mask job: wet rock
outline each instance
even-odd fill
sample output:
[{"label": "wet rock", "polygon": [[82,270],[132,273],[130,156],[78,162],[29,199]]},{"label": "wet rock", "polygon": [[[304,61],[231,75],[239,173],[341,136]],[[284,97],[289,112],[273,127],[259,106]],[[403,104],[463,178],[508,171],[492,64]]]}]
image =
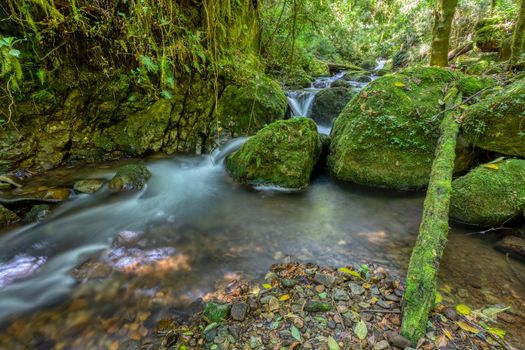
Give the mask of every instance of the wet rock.
[{"label": "wet rock", "polygon": [[51,207],[47,204],[37,204],[39,205],[34,205],[25,217],[25,221],[33,223],[34,222],[39,222],[44,220],[51,212]]},{"label": "wet rock", "polygon": [[262,341],[260,337],[252,336],[251,336],[249,341],[249,345],[251,348],[252,349],[256,349],[263,346],[263,345]]},{"label": "wet rock", "polygon": [[291,279],[287,279],[285,278],[281,280],[281,282],[282,286],[286,288],[293,288],[298,282],[297,280]]},{"label": "wet rock", "polygon": [[224,304],[220,304],[213,302],[208,302],[205,307],[204,310],[204,315],[208,320],[211,323],[215,322],[219,322],[222,320],[227,318],[229,309],[228,305]]},{"label": "wet rock", "polygon": [[479,166],[464,176],[453,181],[450,208],[450,216],[459,221],[466,223],[478,225],[494,226],[514,218],[520,217],[525,206],[525,160],[515,159],[507,159]]},{"label": "wet rock", "polygon": [[304,189],[309,183],[314,167],[320,156],[321,150],[321,143],[315,122],[308,118],[295,118],[283,121],[278,121],[267,126],[250,139],[236,152],[226,158],[226,168],[233,179],[242,184],[277,186],[290,189]]},{"label": "wet rock", "polygon": [[332,306],[330,303],[310,300],[306,304],[304,309],[309,312],[327,312],[332,310]]},{"label": "wet rock", "polygon": [[332,287],[334,284],[336,280],[335,276],[324,274],[315,274],[314,278],[313,278],[315,282],[319,283],[327,287]]},{"label": "wet rock", "polygon": [[61,202],[66,200],[70,197],[71,193],[70,189],[64,188],[55,188],[47,190],[44,194],[42,198],[41,199]]},{"label": "wet rock", "polygon": [[239,321],[243,321],[246,317],[249,311],[249,307],[247,303],[243,302],[235,302],[231,307],[230,311],[230,315],[234,320]]},{"label": "wet rock", "polygon": [[497,152],[503,154],[525,157],[525,140],[523,134],[525,130],[523,123],[523,116],[525,112],[525,108],[523,101],[525,98],[525,80],[521,80],[499,91],[494,92],[484,99],[466,109],[463,115],[462,124],[462,131],[465,138],[474,145],[483,149]]},{"label": "wet rock", "polygon": [[376,304],[382,308],[386,309],[390,309],[391,305],[385,301],[381,299],[379,299]]},{"label": "wet rock", "polygon": [[145,165],[141,164],[128,164],[130,165],[125,165],[119,168],[118,169],[114,177],[110,181],[108,185],[109,189],[113,191],[137,191],[143,189],[146,184],[146,181],[151,177],[151,173]]},{"label": "wet rock", "polygon": [[511,235],[506,236],[500,241],[495,246],[500,250],[504,252],[509,253],[516,257],[523,259],[525,259],[525,238]]},{"label": "wet rock", "polygon": [[85,193],[94,193],[100,190],[104,184],[104,180],[98,179],[85,179],[87,180],[82,180],[75,182],[74,187],[73,187],[76,192]]},{"label": "wet rock", "polygon": [[346,301],[350,300],[350,298],[347,292],[342,289],[338,288],[335,288],[333,294],[333,299],[336,301]]},{"label": "wet rock", "polygon": [[453,308],[446,308],[444,312],[445,317],[450,320],[457,320],[458,317],[455,309]]},{"label": "wet rock", "polygon": [[346,105],[357,93],[355,90],[349,87],[333,87],[321,91],[317,93],[311,107],[310,116],[311,118],[321,125],[331,125],[333,120],[338,116]]},{"label": "wet rock", "polygon": [[10,210],[1,205],[0,206],[0,226],[2,226],[12,224],[17,222],[21,220],[20,219],[17,214],[16,214]]},{"label": "wet rock", "polygon": [[130,339],[125,341],[119,345],[118,350],[140,350],[141,346],[140,342],[133,340]]},{"label": "wet rock", "polygon": [[[415,67],[381,77],[367,85],[359,94],[350,101],[334,122],[331,135],[332,139],[328,161],[328,166],[332,175],[341,180],[372,186],[397,189],[415,189],[425,187],[428,183],[434,153],[440,134],[439,128],[442,117],[439,101],[442,96],[443,87],[458,78],[458,73],[445,69],[433,67]],[[458,158],[467,159],[467,163],[456,163],[456,172],[469,168],[473,158]],[[458,148],[458,153],[465,152]]]}]

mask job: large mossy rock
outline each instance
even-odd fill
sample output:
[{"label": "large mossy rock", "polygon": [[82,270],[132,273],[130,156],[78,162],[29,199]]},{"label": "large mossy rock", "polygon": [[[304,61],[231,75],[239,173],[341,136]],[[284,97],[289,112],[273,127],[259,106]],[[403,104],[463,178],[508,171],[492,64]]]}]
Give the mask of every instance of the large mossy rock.
[{"label": "large mossy rock", "polygon": [[128,164],[130,165],[125,165],[117,169],[117,172],[108,184],[109,189],[113,191],[136,191],[141,190],[145,187],[146,181],[152,176],[149,170],[144,164]]},{"label": "large mossy rock", "polygon": [[243,184],[258,185],[272,185],[292,189],[302,189],[308,185],[313,170],[321,152],[321,142],[315,122],[308,118],[295,118],[287,120],[274,122],[264,128],[246,142],[239,150],[228,157],[226,163],[227,170],[236,181]]},{"label": "large mossy rock", "polygon": [[501,224],[506,221],[521,216],[525,205],[525,160],[515,159],[511,159],[482,165],[469,172],[468,174],[453,181],[453,188],[450,207],[450,216],[459,221],[470,224],[490,226]]},{"label": "large mossy rock", "polygon": [[[427,185],[439,133],[439,128],[442,118],[440,102],[445,85],[459,80],[465,76],[447,69],[432,67],[416,67],[381,77],[371,83],[349,102],[335,122],[332,131],[332,140],[328,162],[329,169],[333,176],[339,179],[377,187],[400,189],[410,189],[421,188]],[[470,165],[471,157],[459,157],[466,162],[456,163],[456,171],[466,170]],[[472,82],[466,84],[469,88],[467,93],[472,93]]]},{"label": "large mossy rock", "polygon": [[356,93],[354,89],[342,87],[336,87],[323,90],[316,94],[316,95],[311,108],[310,117],[319,124],[324,125],[331,125],[333,120],[338,116],[346,105]]},{"label": "large mossy rock", "polygon": [[266,125],[274,121],[284,119],[288,104],[286,96],[280,86],[272,80],[266,77],[259,77],[249,81],[244,86],[229,85],[222,94],[218,102],[217,109],[217,113],[221,127],[228,130],[231,137],[252,135]]},{"label": "large mossy rock", "polygon": [[462,125],[463,134],[467,140],[480,148],[509,155],[515,155],[525,157],[525,80],[521,80],[506,88],[495,93],[481,101],[469,107],[464,113]]},{"label": "large mossy rock", "polygon": [[20,221],[20,219],[17,214],[8,209],[1,205],[0,206],[0,227],[15,223],[19,221]]},{"label": "large mossy rock", "polygon": [[499,52],[501,49],[506,38],[510,36],[505,22],[503,19],[495,17],[496,18],[483,19],[477,23],[474,35],[473,40],[479,50],[483,52]]}]

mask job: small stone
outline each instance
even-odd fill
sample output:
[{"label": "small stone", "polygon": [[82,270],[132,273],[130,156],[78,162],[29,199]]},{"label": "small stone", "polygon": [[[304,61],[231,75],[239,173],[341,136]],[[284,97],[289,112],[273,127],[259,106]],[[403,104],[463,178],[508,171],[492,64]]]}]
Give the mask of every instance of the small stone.
[{"label": "small stone", "polygon": [[389,343],[385,340],[383,340],[374,344],[374,350],[384,350],[389,348]]},{"label": "small stone", "polygon": [[58,202],[64,201],[70,197],[71,193],[70,189],[64,188],[53,188],[55,189],[50,189],[43,195],[43,199],[45,199],[55,201],[60,201]]},{"label": "small stone", "polygon": [[311,300],[305,305],[305,310],[309,312],[324,312],[331,311],[332,309],[332,305],[326,302],[320,302]]},{"label": "small stone", "polygon": [[327,324],[328,328],[333,329],[337,328],[336,327],[336,323],[331,319],[329,319]]},{"label": "small stone", "polygon": [[350,300],[350,298],[347,292],[342,289],[338,288],[335,288],[333,294],[333,299],[336,301],[346,301]]},{"label": "small stone", "polygon": [[304,327],[304,322],[301,318],[298,317],[294,318],[294,319],[293,323],[296,328],[301,329]]},{"label": "small stone", "polygon": [[249,342],[250,348],[253,349],[257,349],[257,348],[262,346],[263,344],[261,338],[262,337],[259,337],[251,336]]},{"label": "small stone", "polygon": [[399,297],[394,294],[390,294],[385,296],[385,299],[390,301],[397,302],[400,300]]},{"label": "small stone", "polygon": [[396,347],[403,349],[411,346],[411,342],[409,340],[398,333],[390,331],[386,333],[387,338],[389,342],[389,343]]},{"label": "small stone", "polygon": [[146,184],[146,181],[152,176],[149,170],[144,164],[128,164],[130,165],[125,165],[117,169],[116,175],[112,178],[108,184],[109,189],[113,191],[138,191],[143,189]]},{"label": "small stone", "polygon": [[335,276],[324,274],[316,273],[314,277],[314,281],[323,285],[326,287],[332,287],[335,283],[336,279]]},{"label": "small stone", "polygon": [[214,340],[217,335],[217,329],[216,327],[212,327],[214,328],[206,329],[204,333],[206,341],[210,342]]},{"label": "small stone", "polygon": [[350,290],[351,288],[351,293],[355,295],[361,295],[365,293],[365,289],[359,284],[354,282],[350,282],[349,284]]},{"label": "small stone", "polygon": [[75,182],[73,188],[76,192],[85,193],[94,193],[100,190],[104,184],[104,180],[98,179],[85,179],[87,180],[82,180]]},{"label": "small stone", "polygon": [[235,340],[239,339],[241,329],[240,328],[237,324],[233,324],[235,325],[229,325],[228,328],[229,333],[232,335]]},{"label": "small stone", "polygon": [[325,286],[323,285],[316,285],[318,286],[314,286],[316,287],[314,288],[317,293],[321,293],[324,292],[325,288]]},{"label": "small stone", "polygon": [[0,226],[11,224],[19,221],[20,219],[18,215],[6,208],[1,205],[0,206]]},{"label": "small stone", "polygon": [[37,205],[34,205],[26,216],[25,221],[33,223],[42,221],[50,214],[51,210],[50,206],[46,204],[41,204]]},{"label": "small stone", "polygon": [[457,314],[454,308],[448,308],[444,310],[444,316],[450,320],[457,320]]},{"label": "small stone", "polygon": [[139,350],[140,348],[140,342],[139,342],[135,340],[129,339],[120,344],[120,345],[118,348],[118,350]]},{"label": "small stone", "polygon": [[390,309],[391,305],[385,301],[381,299],[379,300],[378,300],[376,304],[381,307],[385,309]]},{"label": "small stone", "polygon": [[272,296],[269,300],[268,305],[269,312],[270,311],[275,311],[279,309],[279,302],[277,298]]},{"label": "small stone", "polygon": [[249,305],[244,302],[237,302],[239,303],[235,303],[231,306],[230,313],[231,316],[234,320],[239,321],[243,321],[246,317],[249,311]]},{"label": "small stone", "polygon": [[293,288],[298,282],[297,280],[291,279],[282,279],[281,282],[282,286],[286,288]]}]

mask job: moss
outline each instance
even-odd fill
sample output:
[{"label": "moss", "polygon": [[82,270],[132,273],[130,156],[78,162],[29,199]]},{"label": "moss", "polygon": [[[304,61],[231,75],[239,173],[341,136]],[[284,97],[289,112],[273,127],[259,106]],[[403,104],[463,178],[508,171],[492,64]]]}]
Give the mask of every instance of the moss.
[{"label": "moss", "polygon": [[480,148],[509,155],[525,156],[525,125],[524,121],[525,115],[525,80],[520,80],[503,89],[497,90],[490,96],[471,106],[464,113],[462,125],[463,134],[467,140]]},{"label": "moss", "polygon": [[260,129],[265,125],[277,120],[284,118],[287,108],[287,99],[281,87],[274,81],[266,77],[259,77],[249,81],[244,86],[237,86],[231,85],[226,88],[219,100],[217,108],[217,113],[221,127],[228,130],[232,137],[244,135],[251,135]]},{"label": "moss", "polygon": [[474,35],[473,40],[477,48],[484,52],[499,52],[503,45],[504,40],[509,37],[509,33],[506,27],[503,19],[497,18],[491,18],[480,21],[476,26],[476,29]]},{"label": "moss", "polygon": [[457,87],[462,93],[464,97],[470,97],[474,95],[482,90],[495,86],[497,84],[495,80],[491,77],[466,76],[462,77],[457,83]]},{"label": "moss", "polygon": [[457,79],[458,74],[451,70],[434,67],[417,67],[384,76],[372,82],[358,95],[351,100],[334,123],[331,146],[328,161],[329,168],[333,176],[339,179],[372,186],[399,189],[412,189],[427,186],[435,148],[439,135],[439,127],[442,117],[439,100],[442,96],[443,87]]},{"label": "moss", "polygon": [[308,60],[307,65],[304,69],[308,74],[315,77],[322,76],[327,76],[330,74],[328,64],[316,58],[312,58]]},{"label": "moss", "polygon": [[459,221],[471,224],[491,226],[500,224],[510,219],[521,216],[525,205],[525,160],[511,159],[489,164],[481,165],[462,177],[457,179],[453,183],[453,191],[451,201],[450,216]]},{"label": "moss", "polygon": [[331,125],[332,121],[337,117],[346,105],[356,93],[352,88],[338,87],[321,90],[315,97],[311,108],[310,117],[320,124],[325,125]]},{"label": "moss", "polygon": [[321,152],[321,143],[315,122],[307,118],[295,118],[287,120],[275,122],[264,128],[246,142],[239,150],[228,157],[226,163],[227,170],[234,179],[240,183],[255,185],[273,185],[293,189],[302,189],[308,185],[312,172]]},{"label": "moss", "polygon": [[119,168],[118,169],[114,177],[109,181],[108,188],[113,191],[135,191],[143,189],[145,185],[147,180],[151,177],[151,173],[145,165],[141,164],[128,164],[130,165],[125,165]]},{"label": "moss", "polygon": [[6,208],[1,205],[0,206],[0,227],[15,223],[19,221],[21,219],[15,213]]},{"label": "moss", "polygon": [[209,322],[210,323],[215,323],[220,322],[228,317],[229,307],[227,304],[220,304],[213,302],[209,302],[205,304],[204,312],[203,310],[204,315]]}]

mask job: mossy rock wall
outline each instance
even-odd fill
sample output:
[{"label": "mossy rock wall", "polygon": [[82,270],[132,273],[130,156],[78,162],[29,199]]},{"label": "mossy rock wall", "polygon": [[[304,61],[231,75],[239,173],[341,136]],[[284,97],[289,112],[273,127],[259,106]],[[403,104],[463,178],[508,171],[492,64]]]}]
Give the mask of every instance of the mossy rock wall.
[{"label": "mossy rock wall", "polygon": [[[439,128],[443,115],[439,101],[442,97],[445,85],[459,80],[465,76],[451,70],[434,67],[418,67],[399,71],[398,73],[386,75],[372,82],[348,103],[334,123],[328,165],[333,176],[339,179],[371,186],[398,189],[415,189],[425,187],[428,183],[432,163],[439,134]],[[472,157],[459,157],[464,161],[456,164],[456,171],[466,170],[470,165]],[[470,94],[474,90],[471,82],[466,84]]]},{"label": "mossy rock wall", "polygon": [[521,217],[525,204],[525,160],[517,159],[510,159],[498,162],[481,165],[468,173],[468,174],[453,181],[453,188],[450,209],[450,216],[454,219],[465,223],[488,226],[495,226],[511,219]]},{"label": "mossy rock wall", "polygon": [[500,18],[490,18],[482,20],[477,23],[475,32],[473,38],[474,43],[479,50],[483,52],[498,52],[502,49],[504,42],[511,34],[504,20]]},{"label": "mossy rock wall", "polygon": [[228,157],[226,161],[226,167],[231,176],[239,183],[253,185],[271,185],[291,189],[301,189],[307,186],[316,163],[320,156],[322,146],[315,122],[308,118],[294,118],[287,120],[274,122],[264,128],[246,142],[239,150]]},{"label": "mossy rock wall", "polygon": [[[14,116],[12,122],[3,126],[0,142],[0,173],[19,168],[42,170],[50,169],[65,163],[92,162],[119,158],[125,156],[141,156],[158,152],[168,154],[209,152],[225,139],[236,136],[253,134],[267,123],[285,116],[286,99],[282,90],[276,83],[266,78],[259,79],[262,83],[248,83],[248,85],[261,85],[257,90],[230,85],[219,90],[242,92],[234,95],[236,107],[231,108],[226,122],[222,123],[216,112],[216,96],[212,84],[203,77],[196,76],[185,84],[178,86],[171,99],[156,99],[135,89],[126,76],[112,81],[105,81],[103,76],[89,75],[89,80],[75,84],[71,83],[69,91],[53,90],[53,98],[48,102],[31,98],[17,102],[14,107]],[[238,113],[234,114],[232,109],[238,107]],[[218,101],[225,101],[222,94]],[[217,131],[217,124],[222,125]]]},{"label": "mossy rock wall", "polygon": [[508,155],[515,155],[525,157],[525,80],[520,80],[508,87],[495,91],[488,97],[478,103],[471,106],[466,110],[463,117],[462,128],[463,133],[466,139],[480,148]]}]

